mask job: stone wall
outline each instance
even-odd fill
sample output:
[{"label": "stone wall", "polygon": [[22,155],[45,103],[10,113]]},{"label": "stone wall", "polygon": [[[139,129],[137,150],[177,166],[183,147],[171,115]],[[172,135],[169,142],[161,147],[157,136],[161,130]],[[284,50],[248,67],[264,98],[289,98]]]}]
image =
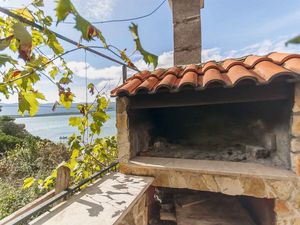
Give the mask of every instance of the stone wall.
[{"label": "stone wall", "polygon": [[161,167],[148,167],[141,165],[137,166],[133,166],[129,164],[122,164],[121,169],[122,173],[149,176],[153,176],[155,179],[153,185],[158,187],[175,188],[186,188],[194,190],[221,193],[233,196],[250,196],[258,198],[274,199],[275,203],[276,225],[300,225],[300,181],[297,176],[274,178],[261,175],[245,176],[241,174],[233,175],[207,174],[196,171],[191,171],[165,168]]},{"label": "stone wall", "polygon": [[291,160],[292,170],[298,175],[300,175],[300,84],[296,82],[295,86],[294,103],[292,114],[291,123],[291,142],[290,146],[291,152],[290,157],[291,155]]},{"label": "stone wall", "polygon": [[121,163],[122,162],[128,162],[131,157],[130,149],[130,145],[129,138],[130,140],[129,131],[129,120],[127,111],[129,102],[129,99],[126,97],[118,97],[116,100],[116,123],[117,131],[118,151],[118,157]]},{"label": "stone wall", "polygon": [[132,208],[130,212],[128,212],[121,222],[115,224],[118,225],[148,225],[148,215],[147,198],[147,194],[145,193]]}]

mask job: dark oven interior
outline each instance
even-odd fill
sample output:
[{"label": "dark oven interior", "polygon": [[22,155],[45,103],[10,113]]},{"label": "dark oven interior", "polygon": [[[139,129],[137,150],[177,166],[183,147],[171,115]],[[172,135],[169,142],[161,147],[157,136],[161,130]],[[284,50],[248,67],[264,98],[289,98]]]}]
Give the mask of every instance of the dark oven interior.
[{"label": "dark oven interior", "polygon": [[290,109],[288,100],[279,100],[277,101],[269,101],[238,103],[221,104],[198,106],[157,108],[139,109],[133,109],[129,111],[129,124],[130,132],[131,152],[135,155],[158,157],[170,157],[190,159],[209,160],[218,160],[242,162],[256,162],[264,164],[289,168],[289,143]]},{"label": "dark oven interior", "polygon": [[152,219],[156,222],[150,223],[157,225],[166,224],[170,225],[183,224],[219,224],[242,225],[275,225],[274,199],[268,199],[245,196],[231,196],[219,193],[206,192],[196,191],[185,189],[161,188],[155,188],[155,194],[154,215],[157,215]]}]

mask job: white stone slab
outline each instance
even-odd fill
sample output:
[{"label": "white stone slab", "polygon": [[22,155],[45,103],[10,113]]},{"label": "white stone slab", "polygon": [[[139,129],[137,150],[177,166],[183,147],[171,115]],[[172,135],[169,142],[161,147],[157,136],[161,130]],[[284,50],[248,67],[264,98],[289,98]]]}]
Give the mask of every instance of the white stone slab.
[{"label": "white stone slab", "polygon": [[49,225],[81,225],[85,224],[90,225],[112,225],[121,220],[127,214],[131,207],[133,207],[136,202],[153,182],[153,178],[149,177],[145,177],[126,175],[119,173],[114,173],[104,177],[88,187],[81,192],[71,197],[71,198],[52,209],[49,213],[44,214],[33,221],[29,224],[36,225],[42,224]]}]

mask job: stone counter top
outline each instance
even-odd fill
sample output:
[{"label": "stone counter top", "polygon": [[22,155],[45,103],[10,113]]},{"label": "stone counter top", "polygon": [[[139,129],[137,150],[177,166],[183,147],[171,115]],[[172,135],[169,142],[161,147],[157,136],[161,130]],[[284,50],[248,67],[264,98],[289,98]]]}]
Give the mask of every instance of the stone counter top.
[{"label": "stone counter top", "polygon": [[[41,224],[48,225],[81,225],[85,224],[92,225],[123,225],[127,214],[133,210],[137,215],[134,215],[129,219],[134,220],[144,220],[144,213],[143,209],[133,209],[138,205],[143,205],[140,200],[142,198],[145,203],[144,194],[152,183],[154,178],[149,177],[145,177],[126,175],[119,173],[114,173],[104,177],[64,202],[51,209],[51,211],[42,215],[30,223],[32,225],[37,225]],[[141,222],[137,222],[136,225],[145,224]],[[136,223],[132,222],[133,225]]]},{"label": "stone counter top", "polygon": [[169,169],[172,170],[191,171],[198,172],[203,174],[226,175],[233,176],[254,177],[252,176],[268,179],[293,180],[297,179],[297,175],[291,171],[279,168],[268,166],[263,165],[256,163],[231,162],[225,161],[201,160],[186,159],[172,158],[147,157],[136,157],[131,159],[129,165],[139,167],[139,166],[144,167],[155,168],[163,170]]}]

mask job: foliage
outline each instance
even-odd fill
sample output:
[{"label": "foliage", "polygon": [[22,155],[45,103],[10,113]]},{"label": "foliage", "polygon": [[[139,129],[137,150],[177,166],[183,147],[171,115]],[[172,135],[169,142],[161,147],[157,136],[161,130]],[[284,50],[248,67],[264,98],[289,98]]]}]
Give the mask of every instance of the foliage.
[{"label": "foliage", "polygon": [[[60,104],[67,108],[71,107],[75,96],[70,88],[73,78],[73,73],[68,67],[64,59],[65,55],[85,47],[82,41],[89,41],[93,40],[100,41],[101,45],[95,47],[104,49],[122,59],[131,67],[135,67],[124,50],[122,51],[108,43],[101,31],[80,15],[70,0],[57,0],[55,8],[57,25],[72,15],[75,22],[75,29],[79,31],[81,35],[78,45],[75,49],[65,51],[54,33],[49,29],[54,20],[43,11],[43,0],[35,0],[29,5],[20,9],[13,9],[14,13],[41,25],[43,29],[39,30],[11,17],[0,17],[0,51],[5,51],[5,54],[0,54],[0,66],[3,70],[2,83],[0,83],[0,92],[8,98],[13,94],[17,93],[19,102],[19,113],[23,115],[27,113],[32,116],[36,114],[39,108],[40,101],[46,100],[44,95],[36,88],[41,76],[45,77],[58,87],[58,101],[54,104],[53,108]],[[69,137],[66,151],[64,147],[45,140],[37,139],[31,136],[25,138],[21,136],[15,138],[22,138],[22,142],[14,144],[16,148],[6,152],[5,156],[0,161],[0,177],[4,183],[14,183],[13,188],[3,195],[7,196],[0,206],[9,211],[6,206],[15,201],[16,205],[11,207],[17,208],[44,191],[54,186],[57,170],[60,165],[67,165],[71,170],[72,182],[76,183],[111,163],[117,156],[116,137],[99,138],[99,134],[104,123],[109,118],[105,111],[108,105],[108,100],[97,89],[93,84],[89,84],[87,88],[94,97],[94,101],[90,104],[81,104],[77,106],[82,116],[71,117],[69,123],[78,129],[78,133],[74,134]],[[134,36],[136,50],[140,52],[147,64],[157,65],[157,57],[143,49],[139,38],[137,25],[133,24],[130,28]],[[25,200],[21,197],[25,190],[29,190],[24,195]],[[42,51],[50,51],[53,55],[46,54]],[[9,129],[2,129],[10,133],[13,126]],[[9,193],[16,192],[16,196]],[[23,183],[23,189],[19,188]],[[15,56],[20,57],[18,61]],[[5,121],[9,123],[13,121]]]},{"label": "foliage", "polygon": [[132,23],[130,27],[129,28],[134,38],[134,39],[136,46],[136,50],[140,52],[143,57],[144,61],[148,64],[153,64],[154,68],[157,66],[158,62],[158,58],[157,56],[150,53],[145,50],[144,49],[141,44],[141,43],[138,32],[138,25]]},{"label": "foliage", "polygon": [[[63,56],[75,50],[85,48],[81,41],[99,40],[102,45],[96,47],[103,48],[121,59],[131,67],[135,67],[132,62],[126,54],[125,50],[122,51],[114,46],[108,44],[100,29],[96,27],[83,17],[78,12],[70,0],[56,0],[56,9],[57,25],[72,15],[75,22],[75,29],[81,33],[81,37],[77,48],[69,51],[65,51],[55,35],[49,28],[53,22],[53,18],[45,14],[43,10],[44,5],[43,0],[34,1],[30,4],[23,8],[11,10],[12,12],[32,22],[40,24],[44,29],[40,30],[37,29],[12,17],[0,17],[0,51],[5,50],[6,54],[0,54],[0,67],[4,69],[0,91],[7,99],[12,94],[17,93],[19,98],[19,111],[21,115],[28,113],[32,116],[36,114],[38,110],[40,101],[46,100],[43,94],[36,89],[36,85],[40,80],[41,76],[45,76],[57,86],[58,90],[58,102],[68,108],[69,108],[75,97],[69,86],[73,78],[73,73],[68,67]],[[156,68],[158,57],[148,52],[143,49],[138,34],[138,28],[136,24],[131,24],[130,29],[133,34],[137,52],[138,50],[147,64],[152,64]],[[49,57],[49,53],[45,54],[43,51],[48,51],[52,52],[53,56]],[[17,54],[21,60],[15,60]]]},{"label": "foliage", "polygon": [[[14,148],[9,150],[5,154],[0,160],[0,219],[10,214],[20,208],[31,202],[41,195],[45,193],[45,190],[40,188],[38,184],[32,183],[29,188],[28,182],[25,178],[30,176],[34,176],[38,179],[43,179],[48,176],[55,167],[64,160],[68,160],[70,156],[65,146],[61,144],[54,144],[53,142],[46,140],[42,140],[29,135],[24,139],[20,139],[23,141]],[[24,178],[28,186],[27,189],[22,188]]]},{"label": "foliage", "polygon": [[97,171],[99,171],[114,161],[117,157],[117,144],[115,136],[102,138],[99,137],[100,132],[103,125],[109,118],[105,110],[108,106],[108,101],[105,97],[101,96],[97,89],[93,85],[89,85],[89,87],[93,87],[93,91],[97,91],[98,93],[95,98],[95,101],[91,104],[80,104],[77,106],[79,111],[81,112],[81,116],[74,117],[70,117],[69,122],[70,126],[76,127],[78,131],[79,135],[75,133],[68,138],[68,146],[70,153],[70,159],[62,163],[55,169],[52,172],[46,179],[42,180],[37,178],[29,177],[24,182],[23,187],[27,188],[34,184],[39,183],[43,189],[48,189],[54,187],[58,167],[64,165],[69,167],[71,171],[72,183],[78,183],[83,179],[87,178]]},{"label": "foliage", "polygon": [[0,161],[0,176],[3,180],[19,185],[23,184],[23,179],[30,176],[34,176],[39,179],[48,176],[55,167],[60,163],[64,161],[69,159],[70,154],[68,152],[66,148],[63,144],[55,144],[48,140],[42,140],[31,136],[24,139],[22,143],[17,145],[14,149],[8,151]]},{"label": "foliage", "polygon": [[6,116],[1,116],[0,119],[0,153],[4,153],[9,150],[13,148],[18,144],[22,143],[24,138],[25,138],[31,135],[25,130],[25,126],[21,124],[18,124],[14,123],[14,119],[10,117]]},{"label": "foliage", "polygon": [[36,186],[38,185],[33,186],[26,190],[21,188],[16,187],[10,184],[5,182],[0,179],[0,220],[9,215],[20,208],[31,202],[37,198],[45,192]]},{"label": "foliage", "polygon": [[285,43],[287,44],[285,45],[292,44],[300,44],[300,35],[296,37],[291,39]]}]

